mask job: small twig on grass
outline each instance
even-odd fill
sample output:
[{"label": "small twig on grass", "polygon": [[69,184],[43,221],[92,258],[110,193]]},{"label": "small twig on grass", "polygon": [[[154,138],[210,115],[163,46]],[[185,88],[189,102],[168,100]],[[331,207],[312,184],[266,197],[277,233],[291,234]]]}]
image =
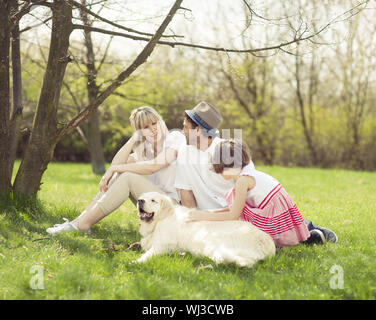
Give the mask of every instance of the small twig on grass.
[{"label": "small twig on grass", "polygon": [[48,237],[44,237],[46,238],[40,238],[32,240],[32,242],[44,240],[49,240],[52,238]]}]

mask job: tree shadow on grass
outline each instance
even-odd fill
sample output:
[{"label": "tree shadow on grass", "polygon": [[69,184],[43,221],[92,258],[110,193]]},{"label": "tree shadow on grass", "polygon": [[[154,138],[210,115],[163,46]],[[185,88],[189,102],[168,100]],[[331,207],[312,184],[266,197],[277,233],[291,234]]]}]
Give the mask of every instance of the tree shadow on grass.
[{"label": "tree shadow on grass", "polygon": [[75,232],[67,234],[63,234],[53,237],[46,232],[46,228],[50,227],[57,223],[63,223],[63,218],[73,219],[80,214],[76,209],[68,207],[56,207],[50,204],[46,205],[39,200],[34,198],[23,198],[17,199],[5,198],[0,204],[0,217],[1,221],[0,230],[0,234],[5,240],[14,238],[14,236],[33,242],[40,242],[47,246],[50,241],[58,241],[62,247],[72,253],[80,253],[93,255],[97,255],[106,252],[110,253],[113,245],[127,247],[134,242],[139,241],[138,229],[137,231],[130,221],[125,228],[113,222],[102,222],[92,227],[93,235],[90,237],[81,232]]},{"label": "tree shadow on grass", "polygon": [[124,228],[114,223],[109,224],[103,223],[99,223],[91,228],[91,234],[84,233],[79,231],[66,234],[65,233],[52,238],[56,241],[59,241],[62,247],[73,253],[80,253],[94,255],[103,254],[107,254],[107,256],[112,256],[128,247],[132,243],[139,241],[138,231],[130,228]]}]

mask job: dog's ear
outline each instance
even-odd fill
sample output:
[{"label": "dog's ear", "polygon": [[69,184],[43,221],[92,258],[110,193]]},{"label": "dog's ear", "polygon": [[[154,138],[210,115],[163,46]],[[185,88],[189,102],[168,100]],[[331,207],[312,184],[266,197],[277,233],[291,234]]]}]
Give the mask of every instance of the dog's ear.
[{"label": "dog's ear", "polygon": [[161,199],[160,212],[164,213],[164,215],[167,215],[171,213],[173,209],[173,204],[171,199],[167,196],[166,196]]}]

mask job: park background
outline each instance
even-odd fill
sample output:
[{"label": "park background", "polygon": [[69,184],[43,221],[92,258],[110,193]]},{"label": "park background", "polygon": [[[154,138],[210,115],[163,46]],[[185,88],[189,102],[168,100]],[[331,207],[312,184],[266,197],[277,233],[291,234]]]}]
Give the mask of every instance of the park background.
[{"label": "park background", "polygon": [[[228,48],[260,48],[282,43],[302,35],[309,36],[330,22],[328,28],[311,39],[294,43],[279,50],[270,50],[253,53],[231,53],[185,47],[158,46],[146,63],[142,65],[116,90],[103,102],[95,113],[57,143],[53,159],[59,161],[92,161],[96,171],[104,172],[104,161],[109,162],[131,134],[128,118],[132,109],[142,105],[152,106],[161,113],[169,129],[181,128],[184,110],[193,108],[201,99],[210,102],[220,110],[224,119],[222,127],[242,129],[244,139],[251,147],[254,160],[268,165],[334,167],[362,170],[375,170],[376,166],[376,94],[375,79],[376,65],[375,12],[372,3],[359,5],[360,1],[298,1],[286,2],[264,1],[252,3],[254,13],[241,1],[228,2],[210,1],[188,1],[190,11],[179,12],[171,23],[172,34],[183,35],[185,42]],[[86,36],[82,30],[74,30],[71,36],[68,55],[73,60],[67,64],[57,114],[58,123],[66,123],[109,83],[114,80],[117,74],[138,55],[143,43],[119,36],[87,31]],[[22,87],[22,99],[23,113],[18,157],[22,157],[31,131],[36,106],[40,97],[44,71],[48,60],[51,22],[43,24],[21,33]],[[143,30],[153,32],[168,8],[169,2],[137,1],[116,2],[106,1],[92,7],[105,17],[114,17],[113,21]],[[36,8],[22,22],[21,30],[36,25],[50,16],[50,9]],[[91,16],[86,17],[85,23],[111,31],[115,28]]]},{"label": "park background", "polygon": [[[371,299],[375,298],[375,223],[376,113],[376,14],[374,1],[245,1],[57,1],[11,1],[1,2],[1,42],[0,103],[0,189],[1,193],[0,260],[2,271],[2,298],[79,298],[131,298],[150,299],[197,298],[234,299],[271,298]],[[98,241],[66,234],[61,239],[45,239],[45,228],[61,221],[63,217],[74,218],[95,195],[99,180],[114,155],[132,134],[128,119],[132,109],[145,105],[154,107],[163,117],[169,129],[182,128],[184,110],[193,108],[200,100],[206,100],[218,108],[223,116],[222,129],[241,129],[257,166],[280,180],[299,205],[305,217],[335,230],[341,240],[337,247],[309,248],[287,248],[272,261],[261,264],[250,271],[234,267],[214,266],[205,260],[190,256],[162,257],[144,270],[129,264],[138,254],[127,250],[128,245],[138,239],[136,211],[129,202],[94,229]],[[30,267],[44,264],[46,290],[30,290]],[[331,267],[338,265],[345,271],[345,287],[334,291],[330,285]],[[180,7],[161,33],[156,32],[175,3]],[[150,277],[151,283],[142,283],[140,277]],[[159,36],[155,47],[150,39]],[[215,283],[220,275],[225,280]]]}]

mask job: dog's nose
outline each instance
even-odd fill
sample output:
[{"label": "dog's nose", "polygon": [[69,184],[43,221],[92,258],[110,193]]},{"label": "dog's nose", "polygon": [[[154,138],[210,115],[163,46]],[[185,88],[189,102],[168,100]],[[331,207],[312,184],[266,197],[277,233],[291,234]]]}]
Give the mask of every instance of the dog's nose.
[{"label": "dog's nose", "polygon": [[141,205],[145,203],[145,200],[144,199],[140,199],[137,201],[139,206],[140,205]]}]

